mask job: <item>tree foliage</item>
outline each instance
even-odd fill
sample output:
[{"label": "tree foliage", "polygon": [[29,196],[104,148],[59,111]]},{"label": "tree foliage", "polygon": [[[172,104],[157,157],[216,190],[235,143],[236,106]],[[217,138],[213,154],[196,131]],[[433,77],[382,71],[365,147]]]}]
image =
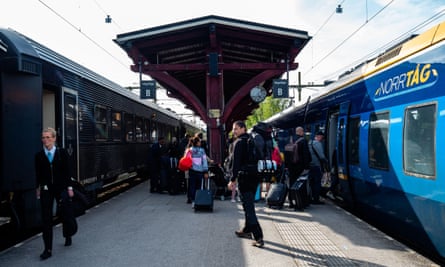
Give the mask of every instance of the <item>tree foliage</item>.
[{"label": "tree foliage", "polygon": [[261,121],[263,121],[276,114],[287,108],[289,105],[289,99],[285,99],[273,98],[272,96],[268,96],[259,106],[257,109],[255,109],[251,115],[247,117],[246,124],[247,128],[251,128],[256,124]]}]

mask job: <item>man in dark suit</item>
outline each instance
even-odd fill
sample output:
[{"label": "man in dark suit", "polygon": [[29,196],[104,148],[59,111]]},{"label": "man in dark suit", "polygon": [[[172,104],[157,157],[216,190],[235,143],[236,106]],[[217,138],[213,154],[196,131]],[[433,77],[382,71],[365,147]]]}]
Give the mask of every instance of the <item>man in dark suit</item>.
[{"label": "man in dark suit", "polygon": [[[43,227],[42,234],[45,248],[43,252],[39,257],[44,260],[52,256],[53,223],[53,203],[55,199],[58,204],[61,200],[66,203],[69,202],[74,195],[71,184],[68,159],[68,154],[64,149],[56,147],[56,131],[52,128],[47,128],[42,131],[42,137],[43,149],[35,155],[35,164],[37,188],[36,191],[37,198],[40,199],[41,205]],[[70,246],[72,242],[71,236],[66,229],[66,216],[62,216],[62,220],[65,239],[65,246]],[[70,205],[65,205],[64,210],[64,214],[73,214],[72,211],[69,211]]]}]

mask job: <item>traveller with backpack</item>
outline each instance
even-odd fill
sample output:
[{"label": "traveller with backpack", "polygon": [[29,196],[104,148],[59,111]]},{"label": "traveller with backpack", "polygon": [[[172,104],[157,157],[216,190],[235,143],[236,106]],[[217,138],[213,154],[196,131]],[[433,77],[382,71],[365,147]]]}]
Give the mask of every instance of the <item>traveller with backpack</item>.
[{"label": "traveller with backpack", "polygon": [[[312,160],[307,141],[304,136],[304,131],[303,127],[296,127],[296,138],[295,142],[292,142],[292,138],[290,143],[286,145],[285,150],[285,164],[288,169],[289,173],[289,187],[291,187],[302,173],[309,172],[310,168],[310,163]],[[290,203],[289,207],[294,209],[292,198],[292,194],[289,194],[288,198]]]},{"label": "traveller with backpack", "polygon": [[322,141],[324,136],[323,132],[317,132],[315,135],[314,140],[310,142],[309,146],[312,158],[310,170],[309,175],[310,182],[312,189],[312,197],[311,204],[325,204],[320,200],[321,182],[321,178],[323,174],[322,171],[326,171],[324,170],[327,169],[327,160],[324,153],[323,148]]},{"label": "traveller with backpack", "polygon": [[264,245],[262,229],[256,216],[254,200],[255,194],[259,181],[259,177],[252,167],[253,162],[252,155],[249,155],[249,134],[246,133],[246,124],[242,121],[237,121],[233,123],[233,134],[235,138],[233,152],[232,168],[231,172],[233,176],[228,184],[228,188],[232,188],[233,183],[237,181],[243,208],[245,215],[245,221],[244,226],[241,230],[235,231],[236,236],[243,238],[252,238],[252,234],[255,241],[253,245],[257,247],[263,247]]}]

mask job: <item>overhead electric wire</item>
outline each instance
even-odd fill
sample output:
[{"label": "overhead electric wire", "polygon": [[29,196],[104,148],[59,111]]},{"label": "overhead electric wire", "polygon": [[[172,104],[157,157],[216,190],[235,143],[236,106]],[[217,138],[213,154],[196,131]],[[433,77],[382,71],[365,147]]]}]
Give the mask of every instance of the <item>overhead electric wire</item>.
[{"label": "overhead electric wire", "polygon": [[357,33],[359,31],[370,21],[373,19],[391,4],[396,0],[391,0],[390,2],[383,7],[370,18],[368,19],[354,31],[345,39],[341,42],[333,49],[322,58],[315,64],[312,67],[306,74],[310,72],[318,65],[322,62],[332,54]]},{"label": "overhead electric wire", "polygon": [[[435,21],[439,19],[440,17],[445,16],[445,8],[444,8],[432,16],[399,36],[386,44],[378,48],[370,53],[359,59],[354,61],[354,62],[349,64],[343,68],[340,69],[345,70],[351,68],[374,57],[380,53],[387,50],[392,47],[396,44],[399,43],[407,38],[411,35]],[[332,77],[334,74],[339,72],[340,71],[336,71],[332,73],[324,76],[325,77]]]},{"label": "overhead electric wire", "polygon": [[417,25],[411,29],[402,34],[398,37],[389,42],[383,46],[375,50],[364,57],[363,57],[361,61],[363,62],[363,61],[372,57],[375,55],[392,47],[396,44],[399,43],[407,38],[411,35],[428,25],[432,23],[434,21],[445,15],[445,8],[444,8],[429,18]]},{"label": "overhead electric wire", "polygon": [[[328,22],[332,17],[333,15],[337,13],[335,10],[331,13],[331,14],[325,21],[317,30],[312,37],[312,38],[316,38],[315,37],[320,31]],[[346,0],[344,0],[338,5],[342,5]]]},{"label": "overhead electric wire", "polygon": [[37,0],[52,12],[60,18],[77,31],[79,32],[86,38],[102,50],[107,54],[111,56],[114,59],[128,70],[128,65],[124,63],[121,61],[106,49],[98,43],[93,39],[83,32],[82,32],[80,28],[77,27],[67,19],[60,14],[52,8],[42,0]]}]

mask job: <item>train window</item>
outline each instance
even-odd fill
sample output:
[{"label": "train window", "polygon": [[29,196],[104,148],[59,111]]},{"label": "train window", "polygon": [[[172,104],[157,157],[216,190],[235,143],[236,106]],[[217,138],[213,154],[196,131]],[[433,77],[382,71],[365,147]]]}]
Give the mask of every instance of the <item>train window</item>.
[{"label": "train window", "polygon": [[136,141],[141,142],[143,141],[143,119],[140,117],[136,117],[135,122],[135,133]]},{"label": "train window", "polygon": [[434,178],[435,176],[436,163],[435,152],[436,104],[427,104],[429,105],[418,106],[407,108],[405,111],[405,115],[403,137],[403,161],[404,171],[409,174],[427,178]]},{"label": "train window", "polygon": [[122,131],[122,116],[120,112],[113,111],[112,114],[112,140],[115,141],[121,141]]},{"label": "train window", "polygon": [[73,95],[69,94],[66,94],[65,97],[65,136],[67,140],[67,141],[76,140],[77,138],[77,108],[76,99]]},{"label": "train window", "polygon": [[368,143],[368,163],[371,168],[383,169],[387,170],[389,169],[388,150],[389,119],[389,112],[382,113],[371,113],[369,122]]},{"label": "train window", "polygon": [[156,142],[158,138],[157,124],[156,122],[152,122],[151,136],[151,140],[152,142]]},{"label": "train window", "polygon": [[150,130],[150,121],[147,119],[144,120],[143,135],[143,141],[145,142],[149,142],[150,140],[149,136]]},{"label": "train window", "polygon": [[359,164],[359,151],[360,129],[360,117],[355,117],[357,118],[350,118],[348,136],[348,155],[351,164]]},{"label": "train window", "polygon": [[134,118],[132,114],[125,114],[125,138],[127,142],[131,142],[135,140],[134,129]]},{"label": "train window", "polygon": [[108,136],[107,125],[107,111],[104,107],[96,105],[94,110],[95,126],[96,131],[95,132],[95,139],[98,141],[103,141],[107,140]]}]

